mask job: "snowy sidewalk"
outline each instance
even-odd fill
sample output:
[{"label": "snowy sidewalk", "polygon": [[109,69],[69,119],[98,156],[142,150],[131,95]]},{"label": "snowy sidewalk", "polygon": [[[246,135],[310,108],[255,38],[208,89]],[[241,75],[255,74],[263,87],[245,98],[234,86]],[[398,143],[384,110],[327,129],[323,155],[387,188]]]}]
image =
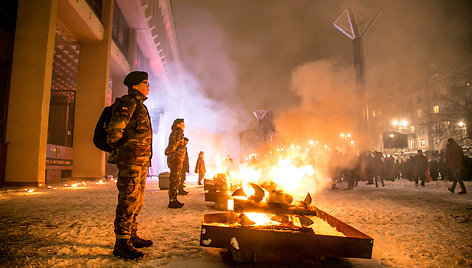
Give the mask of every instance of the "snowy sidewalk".
[{"label": "snowy sidewalk", "polygon": [[[91,182],[82,187],[69,187],[59,186],[55,189],[33,189],[32,193],[21,189],[0,189],[0,265],[4,267],[26,266],[43,267],[79,267],[140,266],[153,267],[157,266],[182,267],[253,267],[247,264],[233,264],[221,250],[199,246],[200,232],[203,214],[218,212],[212,208],[213,203],[204,201],[203,187],[190,180],[188,187],[189,195],[178,198],[186,204],[183,209],[172,210],[167,208],[168,199],[167,192],[159,190],[157,180],[148,180],[144,207],[139,219],[139,235],[154,240],[155,246],[143,249],[145,257],[138,261],[125,261],[112,256],[114,242],[113,223],[118,191],[113,181],[98,184]],[[426,187],[415,187],[413,182],[398,180],[394,182],[387,181],[385,187],[376,188],[363,182],[352,191],[326,190],[313,196],[313,204],[348,224],[374,238],[373,260],[351,259],[337,259],[317,260],[299,266],[330,267],[343,267],[347,266],[368,267],[390,266],[395,267],[457,267],[472,266],[472,182],[466,182],[469,193],[465,195],[452,194],[446,190],[450,182],[439,181],[428,183]],[[273,267],[286,266],[286,263],[256,263],[256,267]]]}]

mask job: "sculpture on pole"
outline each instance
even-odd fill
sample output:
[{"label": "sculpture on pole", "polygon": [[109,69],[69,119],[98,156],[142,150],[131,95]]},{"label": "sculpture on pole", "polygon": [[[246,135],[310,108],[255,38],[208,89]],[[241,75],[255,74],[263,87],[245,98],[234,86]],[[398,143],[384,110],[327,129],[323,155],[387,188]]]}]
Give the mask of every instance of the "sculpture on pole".
[{"label": "sculpture on pole", "polygon": [[370,26],[375,22],[379,14],[379,10],[367,9],[359,9],[347,8],[333,24],[335,28],[336,28],[353,41],[353,46],[354,64],[356,75],[356,87],[357,105],[358,109],[357,114],[357,133],[359,141],[359,150],[364,151],[368,150],[370,146],[369,138],[368,119],[368,108],[365,81],[365,71],[362,41],[362,37]]}]

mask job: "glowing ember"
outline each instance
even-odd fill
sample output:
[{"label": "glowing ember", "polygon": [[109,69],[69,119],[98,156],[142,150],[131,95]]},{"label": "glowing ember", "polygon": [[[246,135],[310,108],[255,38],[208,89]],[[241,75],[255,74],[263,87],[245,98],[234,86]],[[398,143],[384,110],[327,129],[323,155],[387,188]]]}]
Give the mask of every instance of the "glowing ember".
[{"label": "glowing ember", "polygon": [[271,220],[271,214],[259,213],[251,212],[247,212],[245,213],[244,213],[247,217],[255,223],[254,225],[260,225],[258,226],[267,225],[279,225],[280,223],[276,221]]}]

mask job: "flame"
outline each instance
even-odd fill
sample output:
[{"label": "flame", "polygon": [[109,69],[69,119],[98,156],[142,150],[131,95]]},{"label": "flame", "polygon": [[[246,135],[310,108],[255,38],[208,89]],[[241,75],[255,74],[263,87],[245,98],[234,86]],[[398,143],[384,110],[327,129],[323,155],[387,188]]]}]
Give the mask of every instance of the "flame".
[{"label": "flame", "polygon": [[271,220],[271,214],[260,213],[252,212],[248,212],[244,213],[248,218],[254,222],[255,222],[255,225],[261,225],[259,226],[266,225],[279,225],[280,223],[276,221]]},{"label": "flame", "polygon": [[[260,186],[265,182],[272,181],[277,185],[277,190],[282,190],[291,195],[301,202],[308,192],[313,194],[329,185],[330,181],[326,174],[326,165],[327,161],[325,156],[328,152],[328,149],[323,149],[322,145],[318,141],[306,142],[309,149],[297,144],[293,144],[286,148],[277,148],[269,152],[261,159],[242,164],[233,170],[229,170],[225,169],[224,159],[217,155],[216,158],[215,168],[208,171],[207,178],[212,178],[219,174],[224,173],[226,179],[228,191],[231,193],[238,188],[242,188],[248,198],[255,193],[255,189],[249,183],[254,183]],[[264,188],[265,195],[263,200],[267,201],[269,194]],[[243,197],[234,197],[238,199],[247,199]]]},{"label": "flame", "polygon": [[286,191],[290,193],[297,192],[302,184],[302,180],[314,175],[315,171],[311,165],[304,165],[298,168],[289,157],[288,157],[279,161],[276,166],[272,167],[269,173],[269,175],[275,183],[276,183]]}]

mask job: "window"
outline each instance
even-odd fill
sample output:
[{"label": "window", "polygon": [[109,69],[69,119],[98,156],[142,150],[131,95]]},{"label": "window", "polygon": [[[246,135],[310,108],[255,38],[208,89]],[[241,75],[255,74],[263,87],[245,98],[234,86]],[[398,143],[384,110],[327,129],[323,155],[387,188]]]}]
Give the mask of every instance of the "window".
[{"label": "window", "polygon": [[130,29],[121,11],[115,2],[113,12],[114,12],[113,17],[112,34],[112,38],[125,57],[129,56],[128,55],[129,43],[129,35]]},{"label": "window", "polygon": [[421,108],[419,109],[417,109],[417,117],[420,118],[423,116],[423,112]]},{"label": "window", "polygon": [[372,116],[375,117],[376,117],[376,113],[374,109],[372,112]]},{"label": "window", "polygon": [[432,93],[432,95],[434,98],[438,97],[438,94],[436,90],[435,89]]},{"label": "window", "polygon": [[443,88],[442,90],[441,88],[441,96],[446,96],[447,94],[447,88]]},{"label": "window", "polygon": [[439,105],[435,105],[434,107],[433,105],[433,112],[436,114],[440,113],[439,112]]},{"label": "window", "polygon": [[422,101],[422,97],[423,96],[419,95],[417,97],[417,103],[421,103]]},{"label": "window", "polygon": [[415,126],[410,126],[410,131],[411,133],[415,133]]},{"label": "window", "polygon": [[425,147],[425,140],[424,139],[420,139],[420,147]]}]

